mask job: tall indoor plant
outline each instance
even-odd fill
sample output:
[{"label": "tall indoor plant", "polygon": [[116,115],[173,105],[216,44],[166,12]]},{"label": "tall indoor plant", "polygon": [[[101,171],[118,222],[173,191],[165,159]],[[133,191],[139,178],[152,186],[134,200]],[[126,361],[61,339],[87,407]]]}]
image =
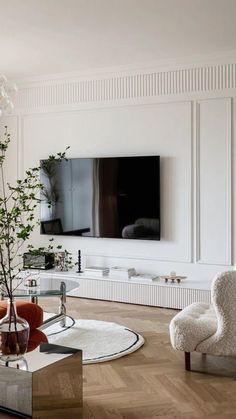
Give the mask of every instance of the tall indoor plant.
[{"label": "tall indoor plant", "polygon": [[[5,131],[2,139],[0,139],[0,189],[1,193],[0,198],[0,287],[2,294],[8,297],[8,311],[6,317],[0,321],[0,357],[7,359],[16,356],[22,355],[26,350],[29,331],[27,323],[19,321],[14,300],[15,281],[22,269],[22,258],[18,255],[21,249],[30,236],[32,232],[39,223],[35,218],[35,210],[40,200],[39,194],[43,187],[40,181],[40,167],[31,168],[27,170],[23,179],[18,179],[15,185],[11,185],[5,181],[4,165],[6,154],[10,140],[10,136],[6,126]],[[65,157],[65,152],[50,156],[48,161],[62,161]],[[32,245],[27,246],[32,250]]]}]

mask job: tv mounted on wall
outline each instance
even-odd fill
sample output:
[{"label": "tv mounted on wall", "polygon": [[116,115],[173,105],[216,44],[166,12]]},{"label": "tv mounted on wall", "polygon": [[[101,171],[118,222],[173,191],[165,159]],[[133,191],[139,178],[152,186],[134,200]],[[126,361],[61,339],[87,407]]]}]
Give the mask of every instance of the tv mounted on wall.
[{"label": "tv mounted on wall", "polygon": [[160,156],[140,156],[136,157],[75,158],[60,162],[44,160],[41,161],[41,181],[45,187],[41,195],[41,207],[40,214],[42,234],[93,237],[154,240],[160,240]]}]

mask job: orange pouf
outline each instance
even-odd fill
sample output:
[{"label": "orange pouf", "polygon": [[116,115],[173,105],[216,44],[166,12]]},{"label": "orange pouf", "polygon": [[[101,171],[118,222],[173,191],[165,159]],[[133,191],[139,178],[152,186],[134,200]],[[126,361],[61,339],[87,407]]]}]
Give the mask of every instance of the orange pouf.
[{"label": "orange pouf", "polygon": [[[30,333],[28,345],[27,352],[34,350],[38,345],[39,347],[40,342],[48,342],[47,338],[45,334],[39,330],[36,329],[41,326],[43,322],[43,312],[42,308],[38,305],[27,301],[21,300],[16,300],[17,314],[28,322],[30,327]],[[6,315],[7,309],[7,301],[0,301],[0,319]]]}]

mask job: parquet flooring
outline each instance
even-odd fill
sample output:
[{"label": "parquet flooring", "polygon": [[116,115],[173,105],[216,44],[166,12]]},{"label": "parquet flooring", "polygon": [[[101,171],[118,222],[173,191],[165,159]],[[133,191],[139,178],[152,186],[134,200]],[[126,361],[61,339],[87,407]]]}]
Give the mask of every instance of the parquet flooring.
[{"label": "parquet flooring", "polygon": [[[104,363],[87,365],[83,366],[84,384],[84,419],[191,419],[195,418],[214,419],[236,419],[236,359],[213,357],[194,354],[192,358],[192,367],[195,371],[185,372],[184,367],[184,357],[182,352],[174,351],[171,347],[169,340],[168,326],[170,319],[176,314],[174,310],[84,299],[68,298],[67,303],[68,313],[77,318],[87,318],[117,322],[133,329],[143,335],[146,341],[145,345],[134,353],[116,360]],[[49,311],[57,311],[57,299],[46,299],[39,302]],[[3,415],[0,418],[8,419],[11,417]]]}]

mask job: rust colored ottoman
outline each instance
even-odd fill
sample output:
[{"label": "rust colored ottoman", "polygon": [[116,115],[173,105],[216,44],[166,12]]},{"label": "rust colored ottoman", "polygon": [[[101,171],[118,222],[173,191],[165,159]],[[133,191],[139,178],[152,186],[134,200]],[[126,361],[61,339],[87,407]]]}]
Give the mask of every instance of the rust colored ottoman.
[{"label": "rust colored ottoman", "polygon": [[[43,309],[38,305],[27,301],[21,300],[16,300],[17,314],[28,322],[30,327],[30,333],[28,345],[27,352],[33,351],[41,342],[48,342],[46,335],[41,331],[36,328],[41,326],[43,322]],[[0,301],[0,319],[6,315],[7,309],[7,302],[7,300]]]}]

